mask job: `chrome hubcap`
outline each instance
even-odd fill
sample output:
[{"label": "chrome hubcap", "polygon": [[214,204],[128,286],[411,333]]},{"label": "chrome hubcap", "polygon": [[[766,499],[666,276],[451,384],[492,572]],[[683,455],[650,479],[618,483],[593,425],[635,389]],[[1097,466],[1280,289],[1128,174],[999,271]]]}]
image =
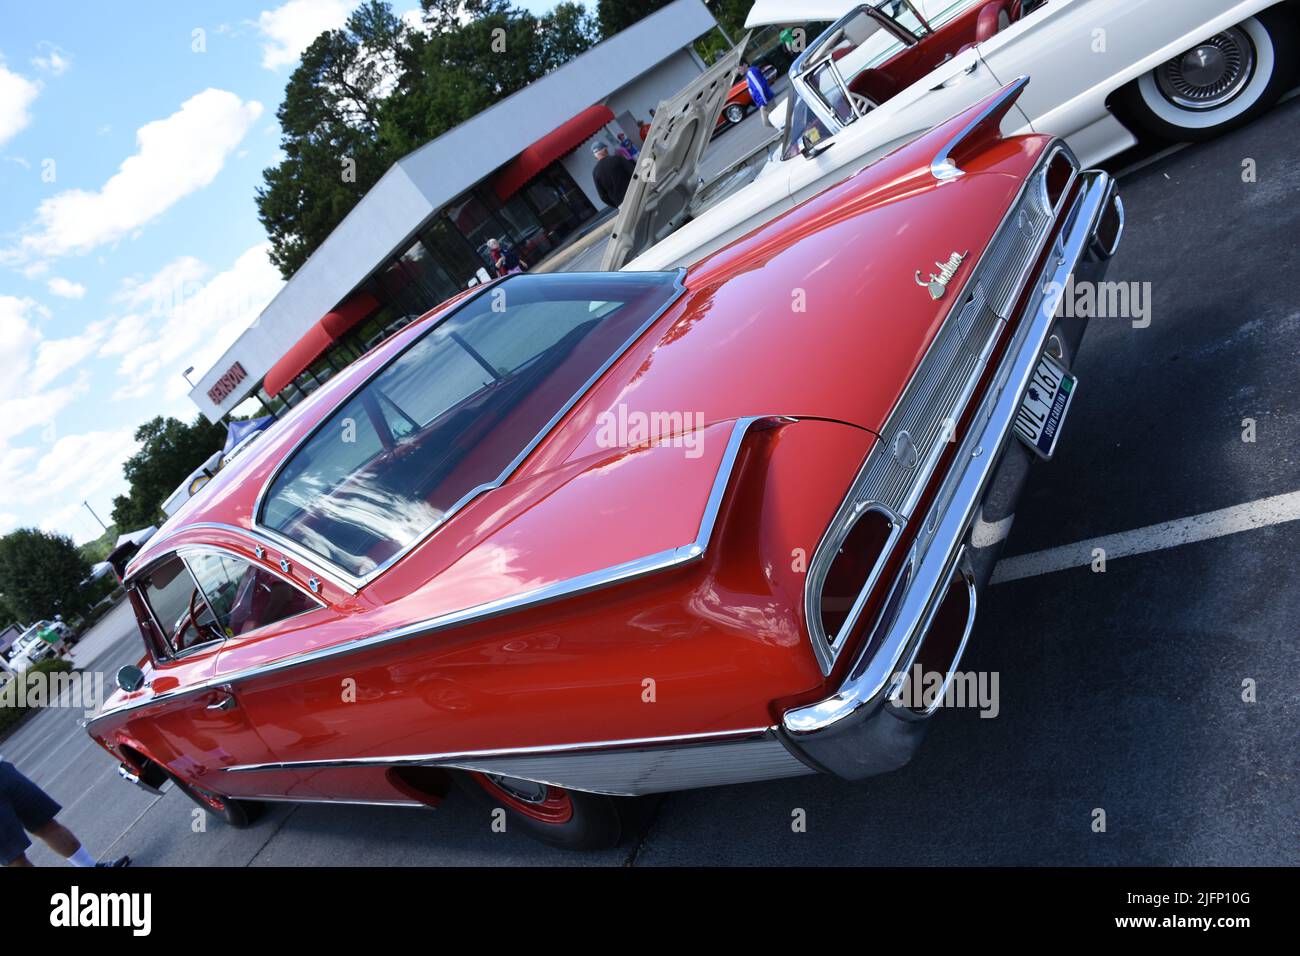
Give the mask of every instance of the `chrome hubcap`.
[{"label": "chrome hubcap", "polygon": [[1188,110],[1205,110],[1220,107],[1238,96],[1252,78],[1255,65],[1254,47],[1249,38],[1241,29],[1233,27],[1167,62],[1156,71],[1157,83],[1163,95],[1173,104]]},{"label": "chrome hubcap", "polygon": [[549,789],[547,785],[519,779],[504,777],[493,774],[484,775],[497,786],[522,802],[533,804],[540,804],[545,802],[549,794]]}]

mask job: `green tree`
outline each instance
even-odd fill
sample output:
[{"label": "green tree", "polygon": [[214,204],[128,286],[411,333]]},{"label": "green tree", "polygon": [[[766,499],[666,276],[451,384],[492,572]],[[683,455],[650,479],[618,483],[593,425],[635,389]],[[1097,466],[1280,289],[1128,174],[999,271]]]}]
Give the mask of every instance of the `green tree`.
[{"label": "green tree", "polygon": [[540,18],[503,0],[422,0],[422,27],[413,31],[381,0],[368,0],[355,11],[342,29],[323,33],[309,46],[289,80],[279,115],[283,161],[263,172],[263,184],[257,191],[258,214],[272,245],[271,259],[286,278],[292,275],[395,161],[590,48],[600,35],[597,22],[580,3],[563,2]]},{"label": "green tree", "polygon": [[255,194],[259,217],[271,241],[270,259],[287,279],[294,273],[398,157],[388,153],[379,135],[381,105],[408,64],[407,28],[386,3],[369,0],[353,12],[342,29],[324,32],[304,52],[301,62],[291,75],[277,116],[281,126],[281,148],[285,159],[263,172],[264,183]]},{"label": "green tree", "polygon": [[116,525],[110,525],[100,537],[80,545],[79,550],[84,558],[92,565],[104,561],[113,548],[120,533]]},{"label": "green tree", "polygon": [[391,153],[401,156],[423,145],[567,62],[594,44],[599,36],[596,22],[575,2],[562,3],[540,18],[503,0],[422,0],[424,29],[408,36],[410,55],[396,92],[384,103],[382,136]]},{"label": "green tree", "polygon": [[0,590],[0,631],[11,624],[18,624],[22,623],[19,616],[12,606],[7,596]]},{"label": "green tree", "polygon": [[602,37],[607,38],[623,30],[671,2],[673,0],[597,0],[596,13]]},{"label": "green tree", "polygon": [[83,613],[88,606],[80,588],[80,583],[90,574],[90,567],[69,537],[49,533],[33,528],[22,528],[0,537],[0,588],[5,601],[16,615],[27,623],[59,614],[69,618]]},{"label": "green tree", "polygon": [[226,434],[225,426],[219,423],[213,424],[200,414],[189,426],[175,418],[156,417],[138,427],[134,437],[141,447],[122,467],[129,486],[128,495],[115,497],[112,514],[113,525],[131,532],[158,520],[163,502],[190,474],[223,445]]}]

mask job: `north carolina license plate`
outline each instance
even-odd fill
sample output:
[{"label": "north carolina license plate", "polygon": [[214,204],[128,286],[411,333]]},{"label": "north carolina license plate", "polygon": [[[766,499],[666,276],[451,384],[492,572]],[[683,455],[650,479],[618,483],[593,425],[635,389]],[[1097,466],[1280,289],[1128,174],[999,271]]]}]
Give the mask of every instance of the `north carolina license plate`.
[{"label": "north carolina license plate", "polygon": [[1040,359],[1034,374],[1023,396],[1015,424],[1016,433],[1021,440],[1043,458],[1050,458],[1054,451],[1059,432],[1076,389],[1077,379],[1045,353]]}]

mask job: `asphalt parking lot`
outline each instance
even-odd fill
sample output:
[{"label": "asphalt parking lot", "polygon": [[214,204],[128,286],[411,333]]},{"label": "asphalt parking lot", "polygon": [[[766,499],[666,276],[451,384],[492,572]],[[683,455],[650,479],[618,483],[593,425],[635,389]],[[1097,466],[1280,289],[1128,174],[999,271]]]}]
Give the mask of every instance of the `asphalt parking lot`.
[{"label": "asphalt parking lot", "polygon": [[[904,864],[1295,865],[1299,862],[1296,738],[1300,661],[1300,391],[1300,300],[1293,277],[1300,271],[1300,100],[1293,99],[1243,131],[1159,157],[1122,178],[1129,229],[1107,279],[1150,284],[1150,325],[1140,329],[1128,318],[1094,319],[1075,367],[1081,383],[1055,460],[1035,473],[1008,538],[1003,579],[986,592],[964,667],[1000,674],[1000,714],[988,721],[972,709],[940,713],[917,760],[899,772],[854,784],[821,777],[691,792],[636,802],[632,830],[616,850],[585,856],[548,849],[516,833],[492,834],[487,812],[454,794],[438,811],[280,804],[249,830],[235,831],[214,822],[194,833],[192,805],[180,792],[153,798],[117,780],[112,763],[75,724],[80,711],[51,708],[0,744],[0,750],[66,806],[62,818],[97,855],[130,853],[139,865],[744,864]],[[139,653],[129,611],[120,607],[96,628],[104,654],[78,665],[111,673]],[[1109,554],[1104,574],[1072,563],[1067,545],[1088,556],[1100,539]],[[807,832],[791,831],[795,811],[806,813]],[[1245,160],[1254,160],[1255,182],[1242,181]],[[56,862],[44,847],[35,847],[34,862]],[[1246,419],[1254,421],[1254,442],[1242,441]],[[1243,682],[1254,682],[1254,703],[1243,700]]]}]

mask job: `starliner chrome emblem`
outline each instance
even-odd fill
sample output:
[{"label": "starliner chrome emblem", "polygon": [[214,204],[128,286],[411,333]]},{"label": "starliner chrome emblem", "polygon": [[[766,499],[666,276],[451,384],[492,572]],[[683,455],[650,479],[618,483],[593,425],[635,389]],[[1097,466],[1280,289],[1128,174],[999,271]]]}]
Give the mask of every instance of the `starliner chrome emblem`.
[{"label": "starliner chrome emblem", "polygon": [[944,296],[948,284],[959,270],[969,252],[964,253],[953,252],[947,261],[934,263],[941,270],[936,274],[931,274],[928,280],[923,280],[919,270],[914,274],[917,285],[928,289],[933,301],[938,301]]}]

